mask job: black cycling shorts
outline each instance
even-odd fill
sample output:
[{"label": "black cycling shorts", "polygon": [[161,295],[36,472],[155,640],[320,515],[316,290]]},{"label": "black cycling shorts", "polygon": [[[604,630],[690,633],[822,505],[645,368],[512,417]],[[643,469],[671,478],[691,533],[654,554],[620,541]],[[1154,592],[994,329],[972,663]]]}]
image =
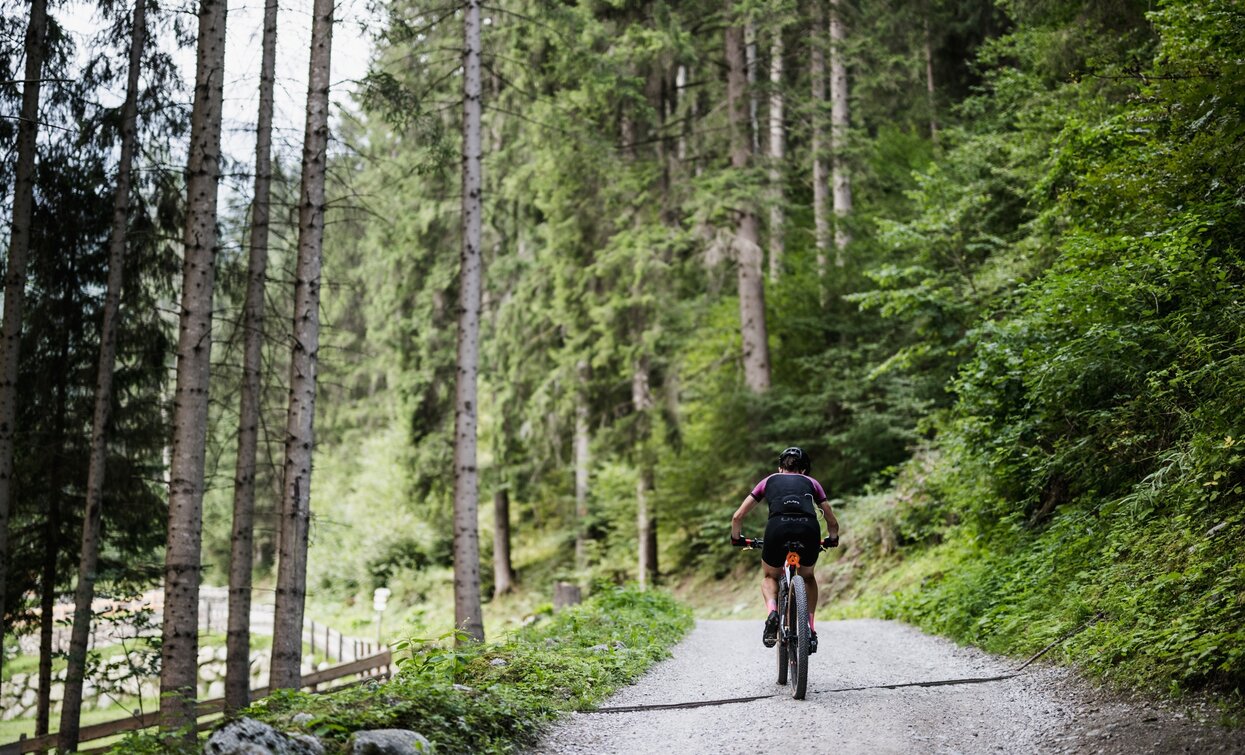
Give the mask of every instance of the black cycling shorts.
[{"label": "black cycling shorts", "polygon": [[762,552],[762,559],[768,566],[779,567],[785,564],[787,555],[790,551],[786,543],[797,542],[804,546],[798,550],[801,566],[813,566],[817,561],[820,550],[820,527],[816,517],[779,515],[770,518],[766,527]]}]

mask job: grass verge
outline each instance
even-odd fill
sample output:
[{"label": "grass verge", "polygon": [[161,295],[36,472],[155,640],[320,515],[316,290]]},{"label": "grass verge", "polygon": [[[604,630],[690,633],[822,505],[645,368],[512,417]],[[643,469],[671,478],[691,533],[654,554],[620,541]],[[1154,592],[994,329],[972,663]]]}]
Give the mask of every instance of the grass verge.
[{"label": "grass verge", "polygon": [[[300,731],[319,736],[329,754],[344,753],[352,731],[387,728],[413,729],[428,738],[438,753],[507,753],[534,742],[543,726],[562,712],[588,709],[668,655],[669,649],[692,625],[691,612],[667,594],[606,586],[583,604],[527,626],[496,642],[455,647],[452,636],[402,643],[398,672],[392,681],[371,683],[323,694],[281,692],[256,703],[244,713],[286,731]],[[111,752],[140,753],[168,752],[168,745],[149,733],[130,737]]]}]

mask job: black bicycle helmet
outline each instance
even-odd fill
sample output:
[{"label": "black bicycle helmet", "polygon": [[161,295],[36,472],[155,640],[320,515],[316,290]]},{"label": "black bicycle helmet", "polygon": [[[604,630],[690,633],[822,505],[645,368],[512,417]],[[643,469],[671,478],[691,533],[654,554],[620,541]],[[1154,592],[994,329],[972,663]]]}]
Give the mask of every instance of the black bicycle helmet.
[{"label": "black bicycle helmet", "polygon": [[[794,471],[804,474],[810,474],[811,470],[811,460],[809,456],[802,448],[796,447],[788,447],[781,452],[778,458],[778,464],[780,468],[787,469],[794,469]],[[788,459],[792,459],[795,463],[788,463]]]}]

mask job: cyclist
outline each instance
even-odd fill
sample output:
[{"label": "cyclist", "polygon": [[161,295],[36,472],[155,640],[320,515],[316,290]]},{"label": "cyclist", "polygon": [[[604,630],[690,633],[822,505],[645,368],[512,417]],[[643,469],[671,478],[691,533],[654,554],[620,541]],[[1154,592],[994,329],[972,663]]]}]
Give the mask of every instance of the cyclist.
[{"label": "cyclist", "polygon": [[[820,483],[810,476],[811,461],[807,453],[799,447],[788,447],[778,456],[778,470],[758,483],[733,515],[731,527],[731,543],[737,545],[743,544],[741,529],[744,518],[761,500],[765,500],[769,510],[762,551],[763,572],[762,593],[769,613],[764,626],[763,643],[767,648],[776,645],[779,622],[777,607],[778,584],[787,554],[786,543],[803,542],[798,573],[804,577],[808,596],[810,632],[810,654],[817,651],[817,639],[814,618],[818,597],[818,589],[814,569],[821,545],[833,547],[838,545],[839,527],[832,508]],[[820,541],[820,528],[815,514],[818,506],[825,517],[828,535],[825,541]]]}]

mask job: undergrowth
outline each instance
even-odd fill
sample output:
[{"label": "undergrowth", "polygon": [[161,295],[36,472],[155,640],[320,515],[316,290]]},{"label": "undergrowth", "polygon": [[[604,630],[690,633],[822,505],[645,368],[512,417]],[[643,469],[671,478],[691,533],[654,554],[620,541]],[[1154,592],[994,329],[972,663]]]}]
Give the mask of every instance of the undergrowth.
[{"label": "undergrowth", "polygon": [[[285,731],[300,731],[318,736],[329,753],[344,753],[353,731],[386,728],[411,729],[424,735],[439,753],[506,753],[533,742],[544,724],[562,712],[588,709],[668,655],[668,649],[691,627],[691,613],[667,594],[606,586],[586,602],[521,629],[494,643],[455,645],[453,634],[433,640],[414,639],[398,644],[398,673],[389,682],[373,682],[326,694],[281,691],[258,702],[242,713]],[[112,752],[166,752],[155,736],[131,737]]]},{"label": "undergrowth", "polygon": [[1227,721],[1239,717],[1245,685],[1245,511],[1208,504],[1208,496],[1170,497],[1166,510],[1139,515],[1116,502],[1081,501],[1065,507],[1040,527],[1017,521],[958,520],[949,502],[967,493],[942,487],[918,474],[920,459],[890,493],[854,500],[845,511],[845,556],[826,570],[826,578],[837,586],[827,608],[831,615],[889,617],[995,652],[1025,657],[1087,623],[1084,629],[1056,646],[1052,656],[1119,687],[1179,698],[1191,692],[1208,693],[1220,701]]}]

